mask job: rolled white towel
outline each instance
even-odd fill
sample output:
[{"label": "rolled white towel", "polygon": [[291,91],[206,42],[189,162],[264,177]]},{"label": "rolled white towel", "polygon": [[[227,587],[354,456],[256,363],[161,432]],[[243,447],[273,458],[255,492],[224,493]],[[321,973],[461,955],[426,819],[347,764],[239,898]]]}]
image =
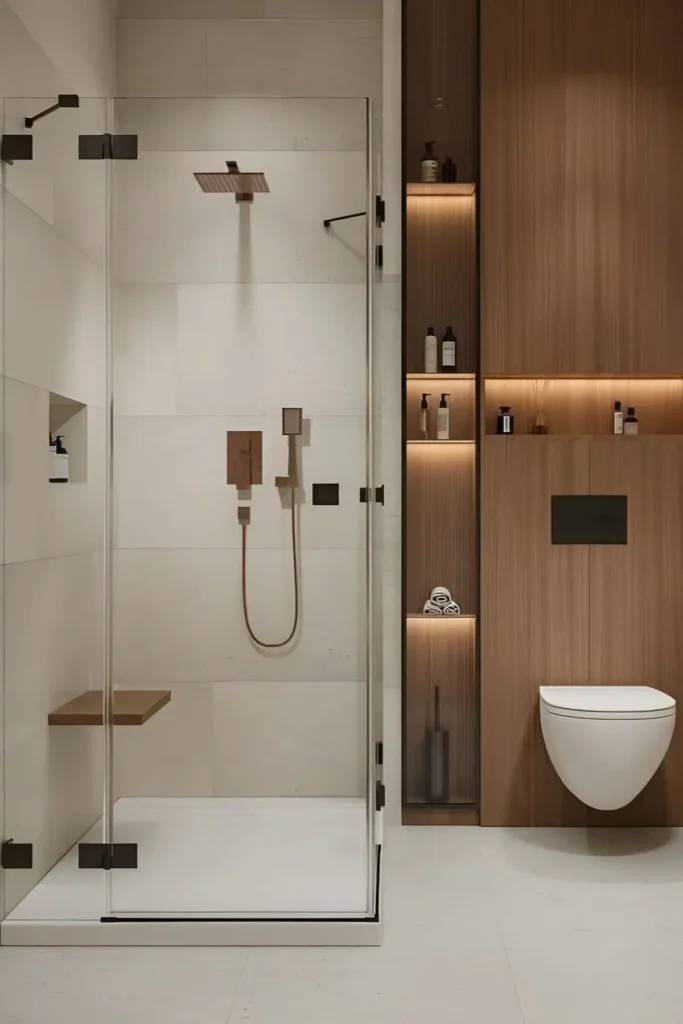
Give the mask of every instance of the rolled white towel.
[{"label": "rolled white towel", "polygon": [[441,607],[444,607],[452,601],[452,597],[450,591],[444,587],[435,587],[431,593],[430,600]]},{"label": "rolled white towel", "polygon": [[460,609],[456,602],[450,600],[450,603],[443,608],[443,614],[451,616],[459,616],[461,613]]},{"label": "rolled white towel", "polygon": [[428,615],[443,615],[443,609],[439,605],[434,603],[430,598],[424,603],[423,610],[423,614]]}]

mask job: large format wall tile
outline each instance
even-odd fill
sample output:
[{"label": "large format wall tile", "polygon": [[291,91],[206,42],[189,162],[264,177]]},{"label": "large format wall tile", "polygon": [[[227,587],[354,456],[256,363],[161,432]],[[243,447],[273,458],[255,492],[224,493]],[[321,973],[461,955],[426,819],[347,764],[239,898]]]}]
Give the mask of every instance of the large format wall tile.
[{"label": "large format wall tile", "polygon": [[153,686],[139,681],[131,688],[138,689],[170,688],[172,692],[171,702],[139,729],[117,729],[114,738],[115,789],[116,797],[169,797],[214,796],[212,750],[214,701],[212,683],[178,683],[168,687]]},{"label": "large format wall tile", "polygon": [[207,91],[206,22],[199,20],[119,20],[118,25],[118,93],[123,96],[203,96]]},{"label": "large format wall tile", "polygon": [[214,686],[213,740],[216,795],[233,797],[264,796],[323,796],[362,797],[366,791],[366,684],[357,682],[333,683],[328,681],[288,682],[221,682]]},{"label": "large format wall tile", "polygon": [[103,272],[72,245],[61,238],[37,216],[8,194],[5,201],[6,229],[6,304],[5,371],[7,376],[87,404],[104,408],[106,323],[105,280]]},{"label": "large format wall tile", "polygon": [[[362,551],[303,551],[301,558],[302,613],[299,640],[283,653],[257,651],[249,641],[241,613],[241,552],[234,550],[117,551],[114,558],[114,675],[118,686],[144,679],[153,684],[188,681],[311,680],[345,681],[363,678],[365,662],[365,646],[364,559]],[[273,642],[285,637],[293,620],[292,558],[289,550],[253,550],[248,556],[248,599],[253,628],[262,639]]]},{"label": "large format wall tile", "polygon": [[240,286],[187,286],[179,288],[178,313],[177,412],[192,414],[255,415],[278,414],[283,406],[302,407],[307,415],[361,415],[365,414],[366,304],[365,286],[303,285],[248,285]]},{"label": "large format wall tile", "polygon": [[140,149],[146,151],[226,151],[229,146],[238,151],[340,151],[365,150],[367,142],[366,103],[363,99],[263,98],[138,98],[120,99],[115,102],[116,131],[138,134]]},{"label": "large format wall tile", "polygon": [[141,285],[116,283],[113,294],[114,400],[115,412],[119,415],[173,415],[176,410],[176,360],[178,325],[177,302],[177,289],[171,285]]},{"label": "large format wall tile", "polygon": [[[115,424],[114,502],[117,548],[240,548],[242,531],[237,520],[237,507],[245,501],[233,486],[226,485],[226,431],[255,429],[263,432],[263,484],[253,487],[249,503],[253,511],[248,541],[251,548],[289,548],[291,532],[290,508],[274,485],[275,476],[287,472],[287,440],[282,434],[281,416],[232,418],[187,416],[169,417],[119,417]],[[364,547],[366,506],[359,503],[359,488],[365,484],[365,420],[361,417],[317,417],[306,422],[299,453],[300,483],[298,494],[301,548],[360,548]],[[312,505],[312,484],[316,483],[339,483],[339,506]]]},{"label": "large format wall tile", "polygon": [[242,18],[256,19],[272,18],[368,19],[382,20],[382,0],[120,0],[119,15],[123,18],[209,18],[221,19]]},{"label": "large format wall tile", "polygon": [[281,20],[211,21],[207,37],[208,73],[208,95],[257,95],[328,96],[381,96],[381,21],[331,21],[319,19]]},{"label": "large format wall tile", "polygon": [[[168,283],[257,282],[306,282],[359,283],[365,280],[365,219],[343,222],[334,231],[325,231],[322,221],[328,217],[366,209],[366,162],[363,152],[249,152],[232,150],[223,152],[142,152],[138,161],[117,165],[115,263],[121,281]],[[237,204],[231,195],[203,193],[194,177],[194,171],[224,171],[227,159],[235,159],[243,169],[266,172],[271,193],[256,196],[252,204]]]}]

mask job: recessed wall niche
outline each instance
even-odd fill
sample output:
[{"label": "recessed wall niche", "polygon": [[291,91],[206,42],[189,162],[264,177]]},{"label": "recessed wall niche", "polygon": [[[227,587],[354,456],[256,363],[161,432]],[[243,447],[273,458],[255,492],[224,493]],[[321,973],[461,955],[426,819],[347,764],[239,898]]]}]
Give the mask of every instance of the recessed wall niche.
[{"label": "recessed wall niche", "polygon": [[[68,453],[69,483],[87,483],[87,430],[88,410],[86,405],[59,394],[50,392],[49,397],[49,434],[62,436],[64,446]],[[48,438],[45,442],[47,447]]]}]

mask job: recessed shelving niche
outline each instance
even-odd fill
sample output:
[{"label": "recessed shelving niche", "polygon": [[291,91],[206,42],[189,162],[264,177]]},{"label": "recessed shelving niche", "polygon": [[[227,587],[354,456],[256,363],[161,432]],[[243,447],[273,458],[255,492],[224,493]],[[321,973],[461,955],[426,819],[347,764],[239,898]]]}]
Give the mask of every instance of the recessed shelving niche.
[{"label": "recessed shelving niche", "polygon": [[[64,445],[68,453],[69,483],[87,483],[87,457],[88,411],[87,406],[63,395],[49,392],[49,430],[53,436],[58,434],[64,437]],[[45,443],[47,448],[48,439],[46,438]]]},{"label": "recessed shelving niche", "polygon": [[476,435],[475,400],[476,381],[473,374],[408,374],[406,380],[406,440],[411,442],[422,440],[420,433],[420,405],[423,392],[430,394],[430,407],[428,415],[429,439],[436,440],[436,424],[438,404],[442,393],[449,394],[450,441],[473,441]]},{"label": "recessed shelving niche", "polygon": [[621,401],[624,414],[628,406],[634,406],[638,417],[640,433],[646,435],[670,435],[683,434],[683,377],[642,378],[619,377],[487,377],[485,381],[483,409],[486,434],[496,434],[496,414],[501,405],[510,406],[515,417],[515,435],[530,434],[538,412],[542,411],[549,435],[539,435],[539,439],[551,435],[605,435],[613,433],[613,409],[615,401]]}]

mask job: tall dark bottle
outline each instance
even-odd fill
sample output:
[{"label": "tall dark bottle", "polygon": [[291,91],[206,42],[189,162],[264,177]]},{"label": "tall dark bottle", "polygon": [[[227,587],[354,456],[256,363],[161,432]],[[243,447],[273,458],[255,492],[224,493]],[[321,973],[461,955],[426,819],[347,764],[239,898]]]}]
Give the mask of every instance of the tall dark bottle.
[{"label": "tall dark bottle", "polygon": [[440,369],[442,373],[457,373],[457,339],[453,331],[452,326],[448,325],[441,343],[441,350]]}]

